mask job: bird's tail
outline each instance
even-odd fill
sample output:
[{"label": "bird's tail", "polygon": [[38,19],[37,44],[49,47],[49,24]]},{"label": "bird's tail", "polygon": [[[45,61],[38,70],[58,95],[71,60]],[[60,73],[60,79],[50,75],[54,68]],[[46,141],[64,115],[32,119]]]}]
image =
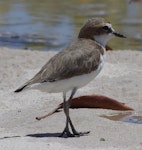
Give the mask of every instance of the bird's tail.
[{"label": "bird's tail", "polygon": [[13,92],[20,92],[27,87],[27,84],[24,85],[20,87],[16,90]]}]

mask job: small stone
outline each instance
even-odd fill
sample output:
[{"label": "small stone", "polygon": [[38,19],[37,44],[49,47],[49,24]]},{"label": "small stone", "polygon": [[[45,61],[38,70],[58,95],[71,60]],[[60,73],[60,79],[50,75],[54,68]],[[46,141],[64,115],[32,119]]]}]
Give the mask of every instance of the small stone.
[{"label": "small stone", "polygon": [[104,138],[100,138],[100,141],[105,141],[105,139]]}]

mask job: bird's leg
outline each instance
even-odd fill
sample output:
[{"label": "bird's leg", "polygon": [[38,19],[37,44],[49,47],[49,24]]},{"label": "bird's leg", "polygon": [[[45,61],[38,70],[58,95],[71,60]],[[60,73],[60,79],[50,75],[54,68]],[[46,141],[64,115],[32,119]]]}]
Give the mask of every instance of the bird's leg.
[{"label": "bird's leg", "polygon": [[[89,133],[89,131],[85,132],[77,132],[76,129],[75,129],[73,124],[70,118],[69,113],[69,107],[70,109],[72,99],[77,90],[77,88],[74,88],[71,93],[71,95],[68,100],[67,102],[66,99],[66,93],[63,93],[63,97],[64,101],[63,105],[64,109],[64,112],[66,116],[66,124],[65,128],[60,136],[62,136],[66,134],[68,138],[69,137],[72,137],[84,135]],[[71,128],[71,129],[73,133],[73,135],[69,130],[69,124]]]},{"label": "bird's leg", "polygon": [[[75,129],[73,124],[69,116],[69,123],[72,130],[74,136],[79,136],[84,135],[90,133],[90,131],[84,132],[77,132],[76,129]],[[70,104],[69,108],[71,105],[72,99],[75,94],[77,90],[77,88],[74,88],[72,91],[71,95],[68,101],[69,101],[69,106]]]},{"label": "bird's leg", "polygon": [[[84,132],[77,132],[76,129],[75,129],[73,124],[69,116],[69,123],[71,128],[74,135],[77,136],[85,135],[90,133],[90,131]],[[77,90],[77,88],[74,88],[72,91],[71,95],[68,101],[69,101],[69,106],[70,104],[69,108],[71,105],[72,99]]]},{"label": "bird's leg", "polygon": [[[69,108],[71,105],[72,99],[75,94],[77,90],[77,88],[74,88],[72,91],[68,101],[69,103]],[[76,131],[70,118],[69,116],[69,123],[71,128],[74,135],[77,135],[78,132]]]},{"label": "bird's leg", "polygon": [[90,131],[82,132],[75,131],[77,130],[75,129],[72,122],[70,118],[69,117],[69,122],[74,136],[81,136],[86,135],[90,133]]},{"label": "bird's leg", "polygon": [[69,130],[69,119],[70,121],[69,114],[69,101],[66,101],[66,94],[67,93],[63,92],[63,97],[64,101],[63,106],[64,112],[66,116],[66,125],[61,135],[60,136],[61,138],[64,134],[65,135],[68,137],[74,137],[74,136]]}]

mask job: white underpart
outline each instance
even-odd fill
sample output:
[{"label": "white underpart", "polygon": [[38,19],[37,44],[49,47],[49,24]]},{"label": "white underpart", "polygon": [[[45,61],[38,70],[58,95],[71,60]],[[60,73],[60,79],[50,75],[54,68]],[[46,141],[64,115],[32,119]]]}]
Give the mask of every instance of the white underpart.
[{"label": "white underpart", "polygon": [[94,79],[99,73],[101,70],[104,64],[104,55],[102,55],[100,56],[101,62],[97,70],[93,71],[92,72],[88,74],[84,74],[79,76],[77,76],[70,78],[66,79],[53,82],[40,83],[34,84],[30,86],[30,88],[39,90],[45,92],[53,93],[64,92],[62,91],[66,92],[72,90],[74,87],[79,88],[84,86]]},{"label": "white underpart", "polygon": [[[105,47],[107,42],[108,42],[108,40],[114,37],[114,34],[110,33],[108,34],[106,34],[94,36],[95,41],[96,41],[104,47]],[[108,25],[109,29],[110,27],[113,32],[115,30],[113,29],[111,24],[107,23],[106,24],[107,27]]]}]

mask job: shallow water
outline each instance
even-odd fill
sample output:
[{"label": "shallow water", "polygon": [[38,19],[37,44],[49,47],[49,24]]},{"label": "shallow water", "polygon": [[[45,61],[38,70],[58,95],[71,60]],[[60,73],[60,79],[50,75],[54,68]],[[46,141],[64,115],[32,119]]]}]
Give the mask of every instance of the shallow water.
[{"label": "shallow water", "polygon": [[115,29],[125,34],[128,38],[124,40],[116,38],[110,41],[110,46],[114,49],[127,49],[142,50],[142,12],[141,14],[142,6],[142,1],[138,2],[129,2],[129,0],[114,0],[116,1],[108,0],[69,0],[71,1],[63,0],[62,1],[56,0],[11,0],[0,0],[0,44],[1,46],[22,48],[26,49],[45,50],[58,50],[65,47],[68,44],[75,38],[77,37],[78,32],[84,21],[91,17],[98,16],[108,18],[112,23]]},{"label": "shallow water", "polygon": [[116,121],[120,121],[127,122],[131,123],[142,124],[142,111],[137,112],[133,111],[135,112],[131,111],[132,112],[127,111],[129,112],[125,111],[126,112],[122,111],[124,112],[115,113],[106,115],[102,115],[101,117]]}]

